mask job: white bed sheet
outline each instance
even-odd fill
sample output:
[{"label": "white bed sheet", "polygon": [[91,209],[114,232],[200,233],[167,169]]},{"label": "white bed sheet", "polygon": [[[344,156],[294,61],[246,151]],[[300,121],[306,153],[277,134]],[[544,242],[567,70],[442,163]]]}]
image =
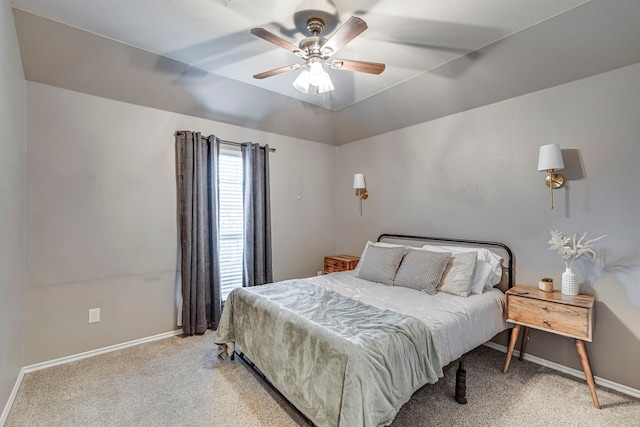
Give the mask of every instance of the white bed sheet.
[{"label": "white bed sheet", "polygon": [[353,270],[308,278],[313,284],[335,291],[343,295],[382,309],[388,309],[410,315],[423,321],[431,327],[436,346],[443,366],[457,359],[467,352],[491,339],[494,335],[508,328],[505,315],[506,297],[499,289],[486,290],[481,294],[472,294],[466,298],[439,292],[433,296],[409,288],[389,286],[357,278]]}]

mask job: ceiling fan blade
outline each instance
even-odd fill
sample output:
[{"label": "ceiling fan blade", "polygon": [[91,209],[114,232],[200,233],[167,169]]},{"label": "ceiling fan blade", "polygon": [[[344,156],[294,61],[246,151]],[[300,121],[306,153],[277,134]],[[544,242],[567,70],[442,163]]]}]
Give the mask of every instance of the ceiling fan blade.
[{"label": "ceiling fan blade", "polygon": [[294,70],[301,68],[301,64],[294,64],[290,65],[271,70],[261,73],[254,75],[253,78],[257,79],[261,79],[273,76],[284,73],[289,71]]},{"label": "ceiling fan blade", "polygon": [[262,28],[253,28],[250,32],[254,35],[263,39],[278,46],[295,54],[296,53],[300,52],[300,49],[296,46],[289,42]]},{"label": "ceiling fan blade", "polygon": [[368,28],[366,22],[358,17],[352,16],[349,20],[338,29],[329,39],[323,47],[325,49],[329,48],[334,53],[356,37]]},{"label": "ceiling fan blade", "polygon": [[360,72],[372,74],[378,74],[382,73],[385,69],[385,64],[379,63],[361,61],[338,59],[333,60],[331,64],[332,68],[336,69]]}]

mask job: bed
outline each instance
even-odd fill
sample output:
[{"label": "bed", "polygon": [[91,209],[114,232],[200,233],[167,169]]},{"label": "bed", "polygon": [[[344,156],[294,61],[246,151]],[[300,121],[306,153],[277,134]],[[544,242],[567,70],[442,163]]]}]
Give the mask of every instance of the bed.
[{"label": "bed", "polygon": [[452,362],[459,361],[455,399],[466,404],[463,355],[508,328],[505,315],[506,300],[503,291],[513,285],[513,254],[503,243],[455,239],[384,234],[375,242],[367,242],[356,270],[281,282],[250,288],[235,289],[228,297],[214,338],[220,361],[238,353],[308,419],[317,426],[377,426],[390,424],[403,404],[423,385],[437,382],[443,375],[443,367]]}]

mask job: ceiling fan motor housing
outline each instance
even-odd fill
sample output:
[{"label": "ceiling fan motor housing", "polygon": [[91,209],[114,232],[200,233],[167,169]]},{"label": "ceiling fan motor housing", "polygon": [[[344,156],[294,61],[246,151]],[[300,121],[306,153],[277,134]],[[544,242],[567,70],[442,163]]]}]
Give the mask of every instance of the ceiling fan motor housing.
[{"label": "ceiling fan motor housing", "polygon": [[[296,85],[301,76],[307,78],[309,74],[322,77],[323,82],[315,86],[322,86],[323,90],[315,93],[323,93],[334,89],[323,65],[328,63],[329,57],[368,28],[366,22],[360,18],[352,16],[328,39],[319,35],[325,28],[326,19],[317,17],[324,16],[321,12],[320,16],[314,11],[306,11],[314,14],[306,14],[307,29],[311,35],[301,40],[297,46],[262,28],[252,28],[251,33],[296,55],[304,60],[304,64],[294,64],[254,75],[255,79],[262,79],[298,69],[305,68],[294,84],[295,87],[308,87],[309,82]],[[332,68],[374,74],[379,74],[385,69],[385,65],[381,63],[337,59],[330,63]],[[297,13],[298,18],[302,18],[301,14]],[[331,17],[329,17],[330,26],[332,25]]]},{"label": "ceiling fan motor housing", "polygon": [[312,17],[307,22],[307,29],[312,35],[300,41],[299,46],[300,50],[309,57],[320,57],[325,59],[334,52],[330,49],[323,49],[323,46],[327,43],[328,39],[318,36],[322,31],[324,27],[324,22],[321,18]]},{"label": "ceiling fan motor housing", "polygon": [[323,37],[313,36],[303,39],[299,44],[300,50],[304,52],[308,56],[328,56],[333,52],[323,52],[321,48],[327,43],[327,39]]},{"label": "ceiling fan motor housing", "polygon": [[313,17],[307,20],[307,29],[311,35],[315,36],[321,33],[324,28],[324,21],[319,18]]}]

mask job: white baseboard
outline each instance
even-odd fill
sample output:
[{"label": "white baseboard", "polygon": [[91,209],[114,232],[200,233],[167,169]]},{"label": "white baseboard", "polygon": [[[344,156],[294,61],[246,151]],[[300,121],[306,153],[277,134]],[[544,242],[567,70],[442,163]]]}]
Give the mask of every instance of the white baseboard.
[{"label": "white baseboard", "polygon": [[170,337],[181,334],[182,329],[173,331],[152,336],[131,341],[114,345],[93,350],[52,360],[31,365],[25,366],[23,369],[25,373],[28,373],[47,368],[67,363],[122,349],[161,339]]},{"label": "white baseboard", "polygon": [[0,417],[0,427],[4,425],[16,396],[23,379],[24,375],[24,368],[22,368],[15,383],[11,393],[3,411]]},{"label": "white baseboard", "polygon": [[[553,369],[558,371],[581,379],[586,380],[584,372],[535,356],[529,354],[525,354],[524,359],[533,363]],[[629,387],[600,377],[594,376],[594,380],[596,384],[640,399],[640,390]],[[486,346],[502,352],[507,353],[508,348],[502,345],[490,341],[483,344]],[[514,349],[513,356],[515,357],[519,357],[519,351]]]},{"label": "white baseboard", "polygon": [[131,341],[89,351],[56,359],[31,365],[26,366],[22,368],[15,383],[11,394],[0,417],[0,427],[4,426],[10,410],[16,397],[25,374],[47,368],[84,359],[106,353],[166,338],[182,334],[182,329],[172,331]]}]

